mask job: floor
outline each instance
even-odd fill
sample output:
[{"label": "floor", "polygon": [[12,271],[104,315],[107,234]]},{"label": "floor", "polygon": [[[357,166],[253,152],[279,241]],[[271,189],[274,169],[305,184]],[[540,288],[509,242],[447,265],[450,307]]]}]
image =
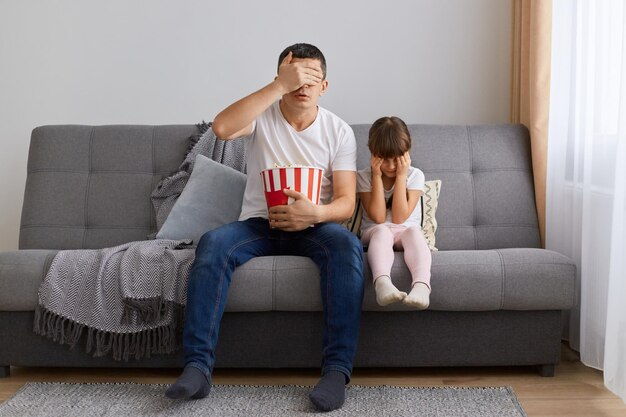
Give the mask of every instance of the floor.
[{"label": "floor", "polygon": [[[540,377],[535,368],[525,367],[454,368],[356,369],[351,383],[362,385],[438,386],[511,386],[529,417],[566,417],[574,416],[597,417],[626,417],[626,404],[604,387],[602,372],[585,366],[579,360],[578,355],[563,344],[561,364],[556,367],[555,377]],[[0,402],[10,398],[25,382],[46,381],[71,382],[111,382],[172,383],[178,375],[179,370],[107,369],[40,368],[11,368],[11,377],[0,379]],[[264,370],[251,369],[241,370],[232,370],[217,369],[214,375],[214,384],[278,385],[283,384],[314,385],[320,377],[316,369]]]}]

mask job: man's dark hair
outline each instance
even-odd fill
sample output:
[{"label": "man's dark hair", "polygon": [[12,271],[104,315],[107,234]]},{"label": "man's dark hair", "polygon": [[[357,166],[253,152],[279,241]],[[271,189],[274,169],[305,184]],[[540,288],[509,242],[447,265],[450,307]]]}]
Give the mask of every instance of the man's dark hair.
[{"label": "man's dark hair", "polygon": [[325,58],[323,54],[318,48],[313,45],[305,43],[298,43],[287,47],[280,55],[278,61],[278,68],[285,57],[292,51],[292,57],[294,58],[307,59],[305,58],[315,59],[320,61],[324,80],[326,77],[326,62]]}]

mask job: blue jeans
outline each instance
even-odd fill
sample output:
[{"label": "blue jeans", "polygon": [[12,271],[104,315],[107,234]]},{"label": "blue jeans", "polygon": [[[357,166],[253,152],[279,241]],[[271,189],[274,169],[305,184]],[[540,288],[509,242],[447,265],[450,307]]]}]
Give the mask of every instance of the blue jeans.
[{"label": "blue jeans", "polygon": [[296,255],[310,257],[320,268],[320,286],[324,312],[324,329],[322,358],[322,375],[332,370],[343,372],[348,382],[352,371],[352,362],[356,351],[364,287],[362,246],[358,238],[341,225],[334,223],[321,223],[298,232],[287,232],[270,228],[267,218],[253,218],[243,221],[235,222],[207,232],[199,241],[196,251],[196,257],[189,276],[183,340],[183,346],[186,366],[194,366],[203,372],[210,381],[215,362],[215,348],[217,344],[219,327],[224,310],[231,278],[236,267],[255,257],[277,255]]}]

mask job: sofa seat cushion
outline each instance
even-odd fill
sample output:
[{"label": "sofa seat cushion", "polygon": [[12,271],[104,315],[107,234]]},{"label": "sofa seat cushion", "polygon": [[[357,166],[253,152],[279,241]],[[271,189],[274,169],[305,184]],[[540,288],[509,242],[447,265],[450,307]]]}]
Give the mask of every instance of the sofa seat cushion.
[{"label": "sofa seat cushion", "polygon": [[[575,266],[569,258],[555,252],[542,249],[511,249],[456,251],[433,252],[432,279],[431,310],[452,311],[530,310],[559,310],[574,307],[576,300]],[[318,267],[309,258],[289,256],[255,258],[236,269],[231,285],[226,311],[322,311],[319,285]],[[399,303],[384,307],[377,305],[370,271],[366,264],[366,281],[363,311],[405,311],[411,309]],[[404,263],[402,252],[397,252],[392,272],[392,279],[399,289],[408,291],[411,283],[410,274]]]},{"label": "sofa seat cushion", "polygon": [[[555,252],[541,249],[515,249],[456,251],[441,251],[433,253],[430,310],[457,311],[523,310],[559,310],[573,307],[576,301],[575,266],[568,258]],[[270,256],[256,258],[237,268],[233,277],[226,308],[226,312],[295,311],[322,311],[318,268],[309,258],[293,256]],[[49,250],[21,250],[0,253],[0,311],[32,311],[36,308],[38,288],[57,251]],[[411,310],[400,303],[382,307],[376,304],[370,271],[366,264],[366,281],[363,311],[388,311]],[[402,252],[397,252],[391,277],[399,289],[409,291],[411,278],[404,262]]]}]

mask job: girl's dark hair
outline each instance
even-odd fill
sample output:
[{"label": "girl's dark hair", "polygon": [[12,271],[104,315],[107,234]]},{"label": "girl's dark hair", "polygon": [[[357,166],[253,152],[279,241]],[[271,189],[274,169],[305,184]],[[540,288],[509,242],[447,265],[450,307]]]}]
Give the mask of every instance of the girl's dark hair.
[{"label": "girl's dark hair", "polygon": [[380,118],[373,123],[369,131],[369,135],[368,146],[371,153],[375,156],[385,158],[392,158],[400,156],[411,149],[411,138],[407,127],[403,120],[394,116],[389,117],[384,117]]},{"label": "girl's dark hair", "polygon": [[321,67],[323,74],[324,80],[326,77],[326,61],[324,56],[322,52],[315,46],[310,44],[304,43],[297,43],[287,47],[280,55],[278,61],[278,69],[284,58],[292,51],[293,58],[306,59],[306,58],[315,59],[320,61]]}]

